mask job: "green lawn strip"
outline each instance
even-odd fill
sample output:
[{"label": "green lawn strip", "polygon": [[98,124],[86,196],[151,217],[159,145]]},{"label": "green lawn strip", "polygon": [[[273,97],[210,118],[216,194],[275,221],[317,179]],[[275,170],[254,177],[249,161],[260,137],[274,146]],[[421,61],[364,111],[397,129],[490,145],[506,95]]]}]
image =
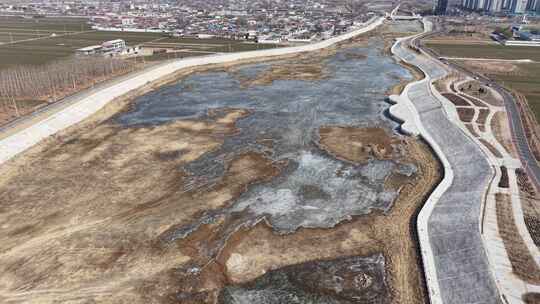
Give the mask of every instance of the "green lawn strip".
[{"label": "green lawn strip", "polygon": [[498,59],[530,59],[534,61],[540,61],[540,47],[513,46],[493,45],[462,44],[444,44],[436,42],[428,42],[425,44],[436,51],[440,56],[447,57],[483,58]]},{"label": "green lawn strip", "polygon": [[534,64],[518,64],[519,68],[525,75],[489,75],[493,78],[506,87],[510,88],[524,95],[527,99],[529,106],[536,116],[536,120],[540,122],[540,66],[539,62]]},{"label": "green lawn strip", "polygon": [[83,18],[64,18],[60,17],[52,18],[31,18],[9,17],[0,17],[0,29],[4,28],[8,29],[41,30],[53,32],[72,31],[90,30],[90,25],[87,24],[87,20]]}]

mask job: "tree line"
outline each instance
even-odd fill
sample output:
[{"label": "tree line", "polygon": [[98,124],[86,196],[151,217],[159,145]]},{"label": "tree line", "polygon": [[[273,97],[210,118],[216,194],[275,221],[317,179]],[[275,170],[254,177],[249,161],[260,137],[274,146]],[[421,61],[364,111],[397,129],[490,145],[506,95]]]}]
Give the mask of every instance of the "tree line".
[{"label": "tree line", "polygon": [[105,79],[111,76],[125,73],[133,70],[137,65],[135,61],[116,58],[94,57],[74,57],[67,59],[39,66],[18,66],[4,69],[0,71],[0,98],[2,105],[4,111],[16,111],[17,116],[19,116],[19,103],[24,100],[40,100],[49,102],[53,102],[69,93],[89,86],[97,81]]}]

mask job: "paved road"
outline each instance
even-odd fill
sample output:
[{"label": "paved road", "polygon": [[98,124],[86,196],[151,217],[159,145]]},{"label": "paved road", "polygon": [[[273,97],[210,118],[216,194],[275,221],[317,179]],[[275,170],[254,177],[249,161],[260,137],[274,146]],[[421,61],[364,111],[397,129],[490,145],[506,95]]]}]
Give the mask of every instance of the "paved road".
[{"label": "paved road", "polygon": [[[445,61],[443,63],[460,72],[476,79],[485,85],[492,87],[495,90],[503,97],[505,106],[508,113],[512,133],[517,150],[523,166],[526,170],[537,190],[540,191],[540,168],[528,143],[527,138],[516,101],[510,93],[503,87],[489,78],[479,74],[477,74],[451,62]],[[438,32],[432,32],[414,41],[414,45],[432,56],[434,61],[439,59],[438,55],[430,49],[423,47],[421,43],[419,43],[422,38],[426,38],[427,36],[436,34]]]},{"label": "paved road", "polygon": [[408,98],[413,104],[417,111],[424,129],[423,136],[432,145],[439,156],[446,162],[445,178],[438,187],[444,190],[436,200],[427,219],[428,244],[422,243],[423,260],[429,259],[427,272],[431,303],[458,304],[495,304],[500,303],[499,293],[493,276],[480,231],[480,220],[482,212],[482,204],[489,181],[494,174],[482,150],[450,120],[438,99],[433,95],[429,84],[432,79],[443,77],[447,73],[442,67],[425,56],[421,56],[406,45],[415,42],[414,38],[413,41],[401,41],[393,50],[399,57],[420,68],[427,74],[427,80],[417,82],[411,85],[406,92]]}]

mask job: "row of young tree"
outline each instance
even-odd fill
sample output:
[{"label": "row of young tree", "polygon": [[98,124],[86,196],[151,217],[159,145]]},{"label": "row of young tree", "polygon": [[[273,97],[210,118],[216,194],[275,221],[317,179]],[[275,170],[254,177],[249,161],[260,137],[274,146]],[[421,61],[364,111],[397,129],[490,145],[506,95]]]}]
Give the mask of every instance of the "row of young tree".
[{"label": "row of young tree", "polygon": [[5,110],[9,108],[18,112],[18,104],[23,100],[35,100],[54,101],[68,93],[76,91],[81,88],[89,86],[95,82],[111,76],[128,72],[135,69],[136,65],[135,61],[115,58],[93,57],[75,57],[63,60],[40,66],[21,66],[9,68],[0,71],[0,99]]}]

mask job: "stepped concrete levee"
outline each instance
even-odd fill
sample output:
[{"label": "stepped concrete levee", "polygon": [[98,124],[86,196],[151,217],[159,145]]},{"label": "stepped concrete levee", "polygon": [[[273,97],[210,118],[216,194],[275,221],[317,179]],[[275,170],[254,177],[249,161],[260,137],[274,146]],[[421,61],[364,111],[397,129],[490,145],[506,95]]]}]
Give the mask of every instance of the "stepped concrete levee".
[{"label": "stepped concrete levee", "polygon": [[249,59],[281,56],[305,52],[315,51],[326,48],[372,30],[383,23],[384,17],[374,17],[357,29],[347,33],[317,43],[299,46],[264,50],[214,55],[175,60],[165,65],[161,65],[142,73],[87,96],[62,110],[0,141],[0,164],[5,162],[51,135],[80,122],[101,109],[111,101],[147,84],[185,68],[213,64],[217,64]]},{"label": "stepped concrete levee", "polygon": [[392,52],[400,59],[421,69],[426,75],[425,79],[409,84],[399,98],[391,97],[399,103],[404,103],[408,111],[402,111],[398,108],[389,112],[395,116],[407,117],[415,123],[416,127],[407,129],[414,130],[430,144],[442,162],[445,171],[443,180],[434,191],[419,214],[418,221],[418,230],[427,283],[431,302],[436,303],[462,304],[469,303],[500,303],[500,298],[481,235],[481,226],[482,206],[489,182],[494,173],[481,149],[455,124],[433,92],[431,82],[446,75],[446,69],[438,63],[430,60],[427,56],[418,54],[406,46],[407,39],[399,39],[392,48]]}]

